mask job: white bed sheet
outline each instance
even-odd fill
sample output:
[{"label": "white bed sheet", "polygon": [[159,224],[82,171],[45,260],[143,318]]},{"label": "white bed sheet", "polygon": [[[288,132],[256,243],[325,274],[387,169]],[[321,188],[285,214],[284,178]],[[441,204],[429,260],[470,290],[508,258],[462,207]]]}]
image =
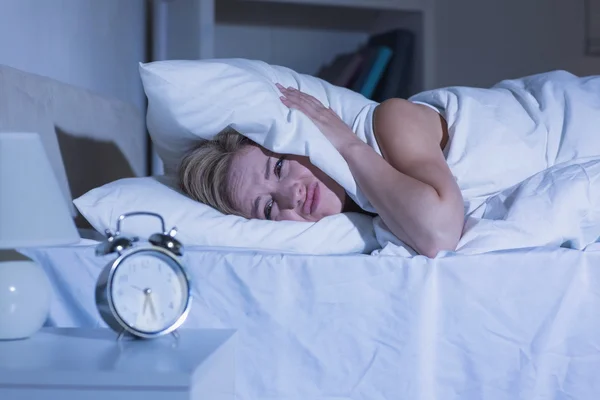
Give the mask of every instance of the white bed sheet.
[{"label": "white bed sheet", "polygon": [[[184,328],[234,328],[238,330],[236,393],[238,399],[314,399],[325,400],[358,399],[595,399],[600,398],[600,261],[600,252],[595,244],[589,251],[554,248],[521,249],[476,255],[455,255],[436,259],[377,256],[299,256],[216,249],[188,249],[185,258],[193,280],[194,304]],[[94,306],[94,283],[106,260],[94,256],[94,247],[84,246],[31,250],[25,252],[44,265],[56,290],[51,313],[52,323],[59,326],[103,326]]]}]

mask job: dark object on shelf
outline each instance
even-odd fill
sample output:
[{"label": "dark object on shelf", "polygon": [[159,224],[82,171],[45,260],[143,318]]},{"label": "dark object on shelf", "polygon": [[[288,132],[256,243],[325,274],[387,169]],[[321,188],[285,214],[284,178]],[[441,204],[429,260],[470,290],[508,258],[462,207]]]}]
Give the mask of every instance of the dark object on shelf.
[{"label": "dark object on shelf", "polygon": [[415,37],[411,31],[401,29],[397,29],[373,36],[369,39],[368,46],[386,46],[393,50],[393,56],[388,66],[373,95],[374,100],[381,102],[387,99],[397,97],[406,99],[412,94],[411,89],[413,77]]},{"label": "dark object on shelf", "polygon": [[585,0],[585,19],[584,23],[585,27],[585,54],[588,56],[600,56],[600,0]]},{"label": "dark object on shelf", "polygon": [[356,79],[356,81],[352,83],[351,89],[361,94],[367,98],[372,99],[374,91],[386,70],[389,62],[394,52],[389,48],[385,46],[366,46],[361,52],[364,58],[364,62],[360,72]]},{"label": "dark object on shelf", "polygon": [[331,64],[322,67],[317,76],[322,79],[327,81],[332,84],[343,87],[349,87],[357,74],[363,63],[363,55],[358,52],[353,52],[351,53],[341,54],[336,57]]},{"label": "dark object on shelf", "polygon": [[371,36],[367,43],[355,52],[337,55],[331,63],[322,67],[317,76],[335,85],[348,88],[370,99],[381,102],[390,98],[407,98],[412,95],[413,85],[414,54],[415,44],[415,35],[410,31],[402,29],[398,29]]}]

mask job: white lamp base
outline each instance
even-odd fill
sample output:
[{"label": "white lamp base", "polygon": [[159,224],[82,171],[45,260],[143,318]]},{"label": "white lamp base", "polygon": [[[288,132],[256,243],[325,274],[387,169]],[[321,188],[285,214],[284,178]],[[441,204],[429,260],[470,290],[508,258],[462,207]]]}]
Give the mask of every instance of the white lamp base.
[{"label": "white lamp base", "polygon": [[29,337],[40,329],[46,321],[50,307],[51,288],[50,283],[43,269],[36,263],[32,261],[0,261],[0,340],[21,339]]}]

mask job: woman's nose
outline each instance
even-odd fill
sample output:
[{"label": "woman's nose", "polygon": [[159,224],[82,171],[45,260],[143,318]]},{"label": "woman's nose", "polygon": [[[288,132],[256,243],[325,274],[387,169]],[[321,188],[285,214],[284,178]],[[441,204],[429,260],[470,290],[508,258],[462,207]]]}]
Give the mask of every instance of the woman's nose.
[{"label": "woman's nose", "polygon": [[278,191],[276,201],[278,202],[279,207],[286,209],[294,209],[299,206],[301,206],[305,198],[305,189],[304,185],[299,182],[295,182],[290,184],[283,184]]}]

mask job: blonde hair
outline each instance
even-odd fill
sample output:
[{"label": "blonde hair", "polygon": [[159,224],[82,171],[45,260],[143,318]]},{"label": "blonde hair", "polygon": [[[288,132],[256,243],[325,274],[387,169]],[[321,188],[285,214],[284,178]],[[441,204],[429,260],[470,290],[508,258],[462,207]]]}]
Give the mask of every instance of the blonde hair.
[{"label": "blonde hair", "polygon": [[200,142],[184,156],[178,168],[179,184],[184,193],[195,200],[208,205],[225,214],[241,215],[239,211],[235,209],[228,187],[228,179],[230,166],[235,155],[248,146],[255,145],[251,140],[245,137],[233,128],[227,127],[212,139]]}]

